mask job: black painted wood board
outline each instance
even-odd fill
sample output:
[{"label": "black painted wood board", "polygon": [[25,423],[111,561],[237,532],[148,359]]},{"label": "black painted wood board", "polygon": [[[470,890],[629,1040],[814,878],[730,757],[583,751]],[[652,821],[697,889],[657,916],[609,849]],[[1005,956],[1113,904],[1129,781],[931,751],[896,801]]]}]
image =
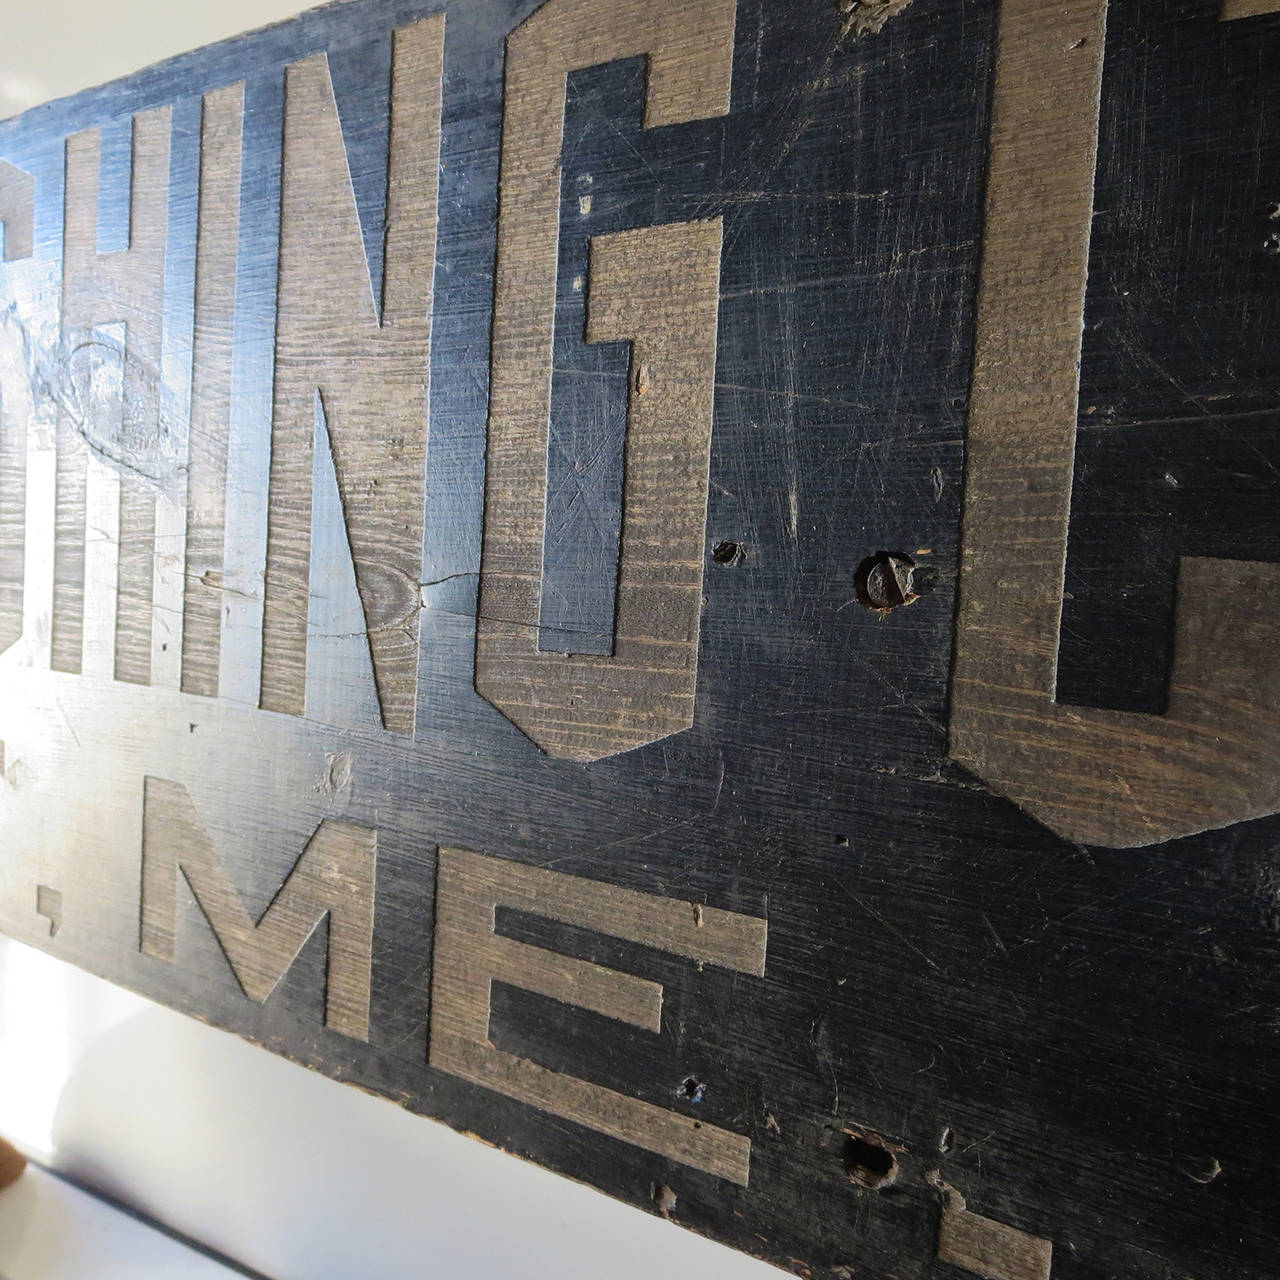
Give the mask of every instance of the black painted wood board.
[{"label": "black painted wood board", "polygon": [[[9,628],[0,660],[0,929],[115,982],[807,1277],[1257,1280],[1277,1273],[1280,792],[1271,566],[1280,563],[1280,11],[1268,0],[963,0],[727,0],[681,5],[471,0],[448,7],[355,0],[199,52],[0,123],[0,609]],[[1051,687],[1014,686],[1010,713],[982,676],[1002,653],[1044,655],[1019,583],[1060,574]],[[1050,475],[1040,432],[1077,343],[1079,389],[1070,486]],[[1193,735],[1144,799],[1132,780],[1184,723]],[[377,408],[418,362],[421,412],[381,423]],[[197,606],[211,616],[213,691],[193,692]],[[218,511],[193,506],[198,449],[224,480]],[[1063,569],[1041,505],[1046,492],[1070,515]],[[97,201],[76,185],[88,130],[97,130]],[[155,224],[162,229],[153,265],[113,272]],[[367,315],[345,324],[347,270],[368,283]],[[217,121],[239,147],[239,174],[212,165]],[[1083,307],[1052,308],[1079,260]],[[668,546],[694,513],[700,556]],[[987,422],[1025,423],[988,454]],[[1071,745],[1087,720],[1111,754]],[[393,722],[391,688],[408,691],[409,723]],[[149,671],[120,666],[127,642],[141,645]],[[295,381],[306,421],[285,432]],[[164,182],[143,186],[161,137]]]}]

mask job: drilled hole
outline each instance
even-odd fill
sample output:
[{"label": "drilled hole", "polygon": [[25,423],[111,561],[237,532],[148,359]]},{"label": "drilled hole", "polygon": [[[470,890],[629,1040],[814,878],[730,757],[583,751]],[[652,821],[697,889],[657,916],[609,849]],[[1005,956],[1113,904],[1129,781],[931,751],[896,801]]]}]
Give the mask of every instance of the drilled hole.
[{"label": "drilled hole", "polygon": [[670,1187],[664,1184],[654,1183],[651,1188],[651,1197],[659,1213],[664,1217],[669,1217],[677,1202],[677,1195]]},{"label": "drilled hole", "polygon": [[848,1134],[845,1139],[843,1157],[846,1174],[852,1182],[868,1189],[879,1191],[891,1186],[896,1179],[898,1171],[898,1162],[895,1154],[876,1139],[856,1134]]},{"label": "drilled hole", "polygon": [[705,1083],[693,1076],[689,1076],[682,1081],[677,1093],[686,1100],[693,1103],[700,1103],[703,1099],[706,1087]]},{"label": "drilled hole", "polygon": [[741,542],[727,540],[716,543],[711,552],[712,558],[715,563],[725,566],[734,566],[742,563],[745,558],[745,547]]}]

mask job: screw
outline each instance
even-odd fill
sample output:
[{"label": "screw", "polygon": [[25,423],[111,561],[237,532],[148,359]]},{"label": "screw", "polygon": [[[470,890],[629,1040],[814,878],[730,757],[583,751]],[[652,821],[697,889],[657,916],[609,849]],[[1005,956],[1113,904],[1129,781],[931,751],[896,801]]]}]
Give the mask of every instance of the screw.
[{"label": "screw", "polygon": [[915,562],[903,553],[881,551],[861,562],[855,574],[854,585],[858,600],[864,607],[877,612],[886,613],[903,605],[908,605],[919,599],[921,593],[915,580]]}]

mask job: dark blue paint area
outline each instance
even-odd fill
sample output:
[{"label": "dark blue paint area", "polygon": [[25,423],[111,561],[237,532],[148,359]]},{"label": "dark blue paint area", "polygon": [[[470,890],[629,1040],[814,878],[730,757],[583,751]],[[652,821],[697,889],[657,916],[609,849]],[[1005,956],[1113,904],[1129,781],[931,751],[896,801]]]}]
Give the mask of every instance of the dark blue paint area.
[{"label": "dark blue paint area", "polygon": [[432,321],[430,402],[423,573],[424,608],[420,628],[418,732],[470,734],[499,737],[514,733],[508,722],[473,690],[475,617],[482,543],[486,425],[489,397],[489,344],[496,245],[496,215],[501,134],[504,45],[494,34],[496,22],[505,34],[536,7],[536,0],[524,0],[519,4],[502,3],[500,23],[493,8],[480,4],[455,7],[446,22],[434,308]]},{"label": "dark blue paint area", "polygon": [[388,178],[389,115],[392,55],[392,33],[384,31],[363,43],[335,48],[329,55],[329,69],[347,154],[347,161],[359,216],[375,305],[381,315],[385,247],[385,226]]},{"label": "dark blue paint area", "polygon": [[120,117],[103,123],[99,128],[100,148],[98,200],[97,250],[103,254],[129,249],[131,233],[131,212],[133,129],[133,117]]},{"label": "dark blue paint area", "polygon": [[562,159],[560,224],[550,421],[548,427],[547,470],[539,646],[544,651],[604,655],[612,654],[621,527],[630,343],[587,344],[584,333],[589,289],[589,237],[611,227],[615,192],[627,181],[627,150],[643,144],[640,127],[645,79],[644,58],[570,74],[568,79]]},{"label": "dark blue paint area", "polygon": [[280,159],[283,133],[284,83],[282,69],[251,78],[245,85],[242,169],[232,395],[232,440],[252,434],[271,422],[281,189]]}]

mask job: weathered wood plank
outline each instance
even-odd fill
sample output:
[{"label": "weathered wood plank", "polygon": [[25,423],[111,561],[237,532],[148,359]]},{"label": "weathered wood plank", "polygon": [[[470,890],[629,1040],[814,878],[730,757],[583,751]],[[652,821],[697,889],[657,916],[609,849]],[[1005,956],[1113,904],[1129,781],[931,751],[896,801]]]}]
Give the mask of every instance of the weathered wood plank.
[{"label": "weathered wood plank", "polygon": [[809,1277],[1265,1280],[1274,1274],[1280,780],[1276,778],[1280,463],[1280,8],[1271,0],[707,0],[697,3],[355,0],[0,123],[0,929],[120,983]]}]

